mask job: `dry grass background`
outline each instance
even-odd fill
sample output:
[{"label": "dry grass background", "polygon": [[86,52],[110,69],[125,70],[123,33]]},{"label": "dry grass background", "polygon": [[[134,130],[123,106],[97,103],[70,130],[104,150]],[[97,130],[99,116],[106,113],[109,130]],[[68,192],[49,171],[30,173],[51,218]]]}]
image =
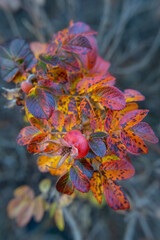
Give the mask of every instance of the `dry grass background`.
[{"label": "dry grass background", "polygon": [[[160,25],[160,0],[40,0],[0,0],[0,42],[19,36],[30,41],[39,41],[44,42],[49,40],[53,33],[67,26],[70,20],[87,22],[95,30],[99,32],[97,38],[99,46],[99,52],[105,59],[111,62],[110,72],[116,76],[118,85],[120,89],[129,88],[137,89],[146,96],[146,101],[140,104],[141,107],[150,109],[150,113],[147,119],[159,138],[160,134]],[[132,201],[132,211],[121,213],[113,212],[106,204],[99,208],[89,200],[77,198],[70,207],[64,210],[66,225],[65,232],[59,232],[55,226],[53,219],[49,219],[47,215],[40,224],[35,224],[33,220],[26,228],[19,229],[13,221],[9,220],[6,214],[6,206],[12,195],[14,188],[22,184],[28,184],[36,190],[40,179],[49,175],[40,174],[37,169],[34,157],[27,153],[25,149],[17,145],[15,140],[19,131],[23,126],[23,113],[20,113],[18,108],[10,110],[2,108],[6,101],[0,96],[1,103],[0,108],[0,214],[0,240],[43,240],[83,240],[156,240],[160,239],[160,145],[149,145],[149,154],[140,156],[133,158],[133,164],[136,169],[136,175],[130,180],[124,183],[125,188]],[[0,85],[4,87],[8,85],[0,80]]]}]

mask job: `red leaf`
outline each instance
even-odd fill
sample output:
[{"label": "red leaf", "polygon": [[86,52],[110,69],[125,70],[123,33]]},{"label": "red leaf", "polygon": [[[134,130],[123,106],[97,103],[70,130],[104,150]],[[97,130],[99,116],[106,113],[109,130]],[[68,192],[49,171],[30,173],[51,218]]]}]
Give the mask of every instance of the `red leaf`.
[{"label": "red leaf", "polygon": [[85,175],[83,175],[81,170],[79,170],[79,168],[75,166],[76,167],[71,167],[70,170],[70,177],[73,184],[76,189],[81,192],[85,193],[89,191],[90,187],[90,183],[88,179]]},{"label": "red leaf", "polygon": [[28,127],[23,128],[20,132],[17,138],[17,143],[20,145],[25,145],[29,143],[33,137],[39,133],[40,133],[40,130],[37,128],[32,126],[28,126]]},{"label": "red leaf", "polygon": [[154,132],[151,127],[150,127],[148,123],[142,122],[139,123],[132,128],[135,133],[141,138],[146,141],[153,143],[157,143],[159,140],[156,136]]},{"label": "red leaf", "polygon": [[125,95],[126,102],[141,101],[143,101],[145,98],[141,93],[136,90],[130,89],[126,89],[124,92],[124,97]]},{"label": "red leaf", "polygon": [[90,43],[86,37],[81,35],[75,35],[73,34],[69,35],[67,39],[65,39],[64,43],[63,41],[62,49],[68,52],[69,52],[73,53],[72,52],[76,54],[87,54],[90,50],[91,52],[92,47],[91,47]]},{"label": "red leaf", "polygon": [[138,137],[135,133],[128,130],[128,131],[123,130],[121,133],[121,138],[128,151],[134,154],[144,153],[148,153],[148,150],[144,142],[142,141],[140,137]]},{"label": "red leaf", "polygon": [[120,110],[124,108],[125,106],[125,99],[123,94],[118,88],[111,86],[105,87],[107,86],[100,88],[94,91],[92,98],[96,101],[100,102],[103,106],[105,106],[110,109],[115,110]]},{"label": "red leaf", "polygon": [[64,115],[62,111],[56,110],[55,110],[52,115],[50,119],[53,126],[56,130],[61,131],[62,131],[64,123]]},{"label": "red leaf", "polygon": [[100,165],[100,169],[99,169],[102,173],[102,175],[108,179],[115,180],[119,180],[128,179],[132,177],[134,175],[135,171],[135,170],[131,163],[130,163],[126,160],[113,160],[105,162]]},{"label": "red leaf", "polygon": [[100,75],[102,76],[90,77],[86,77],[79,81],[77,85],[76,86],[76,91],[81,94],[82,93],[86,92],[87,93],[88,93],[94,90],[100,86],[100,85],[105,84],[109,85],[110,81],[114,80],[115,78],[112,76]]},{"label": "red leaf", "polygon": [[129,202],[126,197],[124,193],[123,192],[122,188],[118,184],[111,180],[107,179],[103,177],[102,178],[102,182],[104,194],[107,202],[110,207],[115,210],[125,210],[130,208],[130,206]]},{"label": "red leaf", "polygon": [[111,152],[115,154],[120,158],[121,158],[125,157],[127,153],[126,148],[119,136],[118,136],[114,134],[110,134],[110,135],[107,139],[107,143],[109,148]]},{"label": "red leaf", "polygon": [[[93,74],[102,75],[108,74],[108,70],[110,66],[110,63],[106,61],[99,56],[98,56],[96,60],[96,62],[94,66],[90,71],[89,74]],[[115,83],[115,78],[111,81],[113,81],[113,86]]]},{"label": "red leaf", "polygon": [[128,129],[132,127],[138,123],[147,115],[148,111],[149,110],[144,110],[136,109],[138,110],[134,110],[129,112],[124,115],[120,121],[119,126],[119,128],[123,128]]},{"label": "red leaf", "polygon": [[68,171],[67,173],[66,173],[58,179],[57,184],[56,182],[56,187],[57,191],[58,191],[65,194],[70,195],[73,193],[73,185],[70,179],[70,176]]}]

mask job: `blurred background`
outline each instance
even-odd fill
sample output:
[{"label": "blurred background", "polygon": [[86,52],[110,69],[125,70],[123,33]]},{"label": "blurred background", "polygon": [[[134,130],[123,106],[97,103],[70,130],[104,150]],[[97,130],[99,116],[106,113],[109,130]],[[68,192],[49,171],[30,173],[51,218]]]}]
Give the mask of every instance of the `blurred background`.
[{"label": "blurred background", "polygon": [[[45,42],[50,40],[53,33],[68,26],[70,20],[79,21],[84,21],[99,33],[97,37],[100,55],[111,62],[110,72],[117,78],[117,86],[122,90],[126,88],[132,88],[141,92],[146,98],[145,102],[140,103],[140,107],[149,109],[150,112],[146,120],[152,127],[159,138],[160,136],[160,18],[160,0],[0,0],[0,43],[18,36],[30,41],[38,41]],[[18,228],[15,223],[7,217],[6,210],[7,204],[13,195],[13,190],[17,187],[23,184],[28,184],[36,191],[40,179],[51,176],[48,174],[41,174],[38,170],[36,164],[35,157],[27,153],[26,149],[17,145],[16,138],[19,131],[24,125],[23,119],[23,115],[18,107],[13,109],[5,109],[4,106],[6,101],[2,96],[2,90],[0,90],[0,202],[0,240],[37,240],[83,240],[156,240],[160,239],[160,145],[149,145],[149,154],[131,158],[136,169],[136,175],[131,179],[124,182],[123,187],[130,197],[132,204],[132,209],[128,212],[115,212],[106,205],[98,206],[92,199],[78,197],[74,201],[66,210],[68,214],[64,214],[65,222],[65,229],[62,233],[58,230],[53,219],[46,214],[41,223],[36,224],[33,220],[24,228]],[[12,84],[9,85],[0,79],[0,86],[6,87],[10,88]]]}]

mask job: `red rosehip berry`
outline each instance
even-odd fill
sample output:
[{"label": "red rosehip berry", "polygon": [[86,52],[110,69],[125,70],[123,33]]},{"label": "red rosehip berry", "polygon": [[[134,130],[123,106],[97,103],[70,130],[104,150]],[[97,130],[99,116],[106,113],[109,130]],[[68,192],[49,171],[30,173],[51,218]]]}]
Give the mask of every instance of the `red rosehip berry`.
[{"label": "red rosehip berry", "polygon": [[67,133],[64,137],[64,140],[70,144],[70,145],[74,145],[78,150],[78,157],[77,155],[76,159],[82,158],[86,156],[89,150],[89,147],[87,139],[86,139],[80,131],[76,130],[72,130],[68,132]]},{"label": "red rosehip berry", "polygon": [[29,92],[33,87],[32,83],[28,82],[29,81],[25,81],[21,83],[21,87],[22,91],[28,94]]}]

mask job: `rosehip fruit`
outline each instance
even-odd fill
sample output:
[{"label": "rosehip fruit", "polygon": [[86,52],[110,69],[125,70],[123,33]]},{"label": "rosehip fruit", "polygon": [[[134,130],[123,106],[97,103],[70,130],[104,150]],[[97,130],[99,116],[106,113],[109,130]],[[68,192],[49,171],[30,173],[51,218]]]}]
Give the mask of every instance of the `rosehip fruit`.
[{"label": "rosehip fruit", "polygon": [[22,91],[28,94],[29,92],[33,87],[32,83],[28,82],[29,81],[25,81],[21,83],[21,87]]},{"label": "rosehip fruit", "polygon": [[76,130],[72,130],[68,132],[67,133],[64,137],[63,139],[71,145],[74,145],[78,150],[78,157],[77,155],[76,159],[82,158],[86,156],[89,150],[89,147],[87,139],[86,139],[80,131]]}]

